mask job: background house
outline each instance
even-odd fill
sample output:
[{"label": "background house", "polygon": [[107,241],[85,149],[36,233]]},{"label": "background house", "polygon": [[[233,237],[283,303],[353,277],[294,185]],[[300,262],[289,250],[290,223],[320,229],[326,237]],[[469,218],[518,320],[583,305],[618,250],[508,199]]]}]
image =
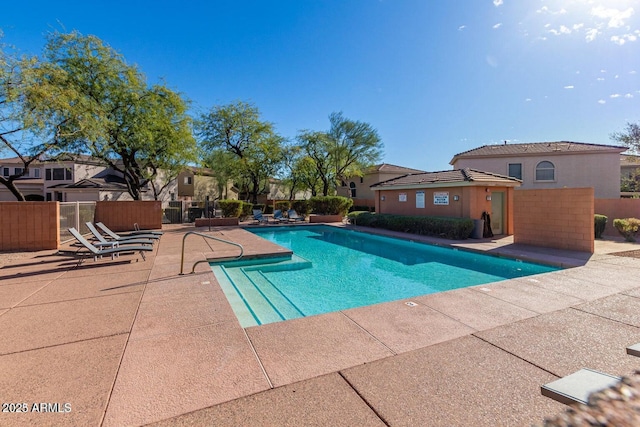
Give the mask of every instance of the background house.
[{"label": "background house", "polygon": [[369,167],[371,168],[364,169],[362,177],[354,177],[341,183],[342,187],[338,189],[338,195],[352,198],[354,202],[352,206],[367,206],[373,208],[375,205],[375,191],[370,187],[374,184],[409,174],[416,173],[423,173],[426,171],[384,163]]},{"label": "background house", "polygon": [[522,189],[567,188],[594,187],[595,198],[620,198],[620,154],[628,149],[626,147],[561,141],[555,142],[487,145],[460,153],[455,155],[450,163],[454,169],[471,168],[511,176],[522,180]]},{"label": "background house", "polygon": [[[640,156],[636,155],[622,154],[620,160],[621,178],[623,186],[621,193],[621,197],[635,197],[640,195]],[[625,187],[631,190],[632,191],[625,191]],[[635,191],[632,190],[635,185]],[[635,183],[632,182],[633,179]]]},{"label": "background house", "polygon": [[387,214],[433,216],[480,219],[484,211],[490,214],[494,234],[513,234],[513,190],[521,185],[518,179],[498,174],[471,169],[457,169],[447,171],[429,172],[410,174],[374,184],[372,188],[375,192],[375,204],[376,212]]}]

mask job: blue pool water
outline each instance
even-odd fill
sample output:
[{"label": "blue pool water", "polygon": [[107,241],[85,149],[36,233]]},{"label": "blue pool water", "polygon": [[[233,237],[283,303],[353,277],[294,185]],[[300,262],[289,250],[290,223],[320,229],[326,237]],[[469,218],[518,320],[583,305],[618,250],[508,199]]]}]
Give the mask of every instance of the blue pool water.
[{"label": "blue pool water", "polygon": [[327,226],[256,227],[249,231],[295,252],[293,257],[228,262],[221,265],[211,265],[240,322],[245,327],[374,304],[557,270],[553,267],[392,238],[385,237]]}]

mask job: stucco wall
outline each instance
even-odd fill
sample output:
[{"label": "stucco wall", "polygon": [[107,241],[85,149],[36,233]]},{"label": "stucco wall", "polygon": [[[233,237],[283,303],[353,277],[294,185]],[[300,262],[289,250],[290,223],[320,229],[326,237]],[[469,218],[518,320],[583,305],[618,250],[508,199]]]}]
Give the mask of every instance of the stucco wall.
[{"label": "stucco wall", "polygon": [[546,247],[580,251],[594,253],[594,193],[592,188],[568,188],[566,189],[531,190],[520,190],[514,192],[514,243],[518,243]]},{"label": "stucco wall", "polygon": [[59,204],[55,202],[0,202],[0,251],[13,250],[32,251],[58,249],[59,245]]},{"label": "stucco wall", "polygon": [[[524,156],[485,158],[464,158],[457,160],[453,167],[457,169],[464,168],[472,168],[485,171],[508,175],[508,164],[513,163],[522,163],[522,185],[519,189],[575,188],[593,187],[595,198],[617,198],[620,194],[620,155],[616,153],[587,153],[567,154],[563,153],[554,155]],[[542,161],[551,161],[555,167],[555,181],[535,181],[535,169],[537,164]]]},{"label": "stucco wall", "polygon": [[619,234],[613,226],[614,219],[632,218],[640,218],[640,199],[594,199],[594,210],[595,214],[600,214],[608,217],[607,224],[603,234],[607,236],[619,236]]},{"label": "stucco wall", "polygon": [[158,229],[162,228],[162,210],[160,201],[96,201],[95,222],[102,222],[114,231],[128,231],[134,229],[134,224],[137,223],[141,229]]}]

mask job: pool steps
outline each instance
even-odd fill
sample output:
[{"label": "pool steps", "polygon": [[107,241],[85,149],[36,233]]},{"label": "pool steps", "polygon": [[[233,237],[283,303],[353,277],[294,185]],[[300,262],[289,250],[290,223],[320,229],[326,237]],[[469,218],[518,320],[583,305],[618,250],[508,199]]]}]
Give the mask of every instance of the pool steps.
[{"label": "pool steps", "polygon": [[[288,257],[237,261],[213,265],[212,268],[218,280],[242,326],[246,327],[281,321],[287,319],[302,317],[305,315],[262,273],[269,272],[298,270],[313,267],[311,262],[296,255],[292,255]],[[260,316],[250,307],[260,307]]]}]

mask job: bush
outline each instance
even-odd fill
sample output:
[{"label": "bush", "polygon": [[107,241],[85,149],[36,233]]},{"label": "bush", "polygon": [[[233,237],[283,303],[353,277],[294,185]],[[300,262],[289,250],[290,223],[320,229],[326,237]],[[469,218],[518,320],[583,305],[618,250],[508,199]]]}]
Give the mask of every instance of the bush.
[{"label": "bush", "polygon": [[241,221],[253,216],[253,212],[254,206],[252,203],[247,202],[243,202],[241,212],[239,219]]},{"label": "bush", "polygon": [[637,233],[640,228],[640,220],[636,218],[628,218],[624,219],[614,219],[613,225],[624,238],[629,242],[635,242]]},{"label": "bush", "polygon": [[376,214],[365,211],[355,211],[348,214],[351,223],[357,225],[423,235],[439,237],[450,239],[461,240],[467,239],[470,235],[474,227],[473,220],[464,218],[453,218],[422,216],[407,216],[383,214]]},{"label": "bush", "polygon": [[309,199],[309,203],[313,212],[320,215],[346,215],[349,209],[353,205],[353,200],[349,198],[340,196],[316,196]]},{"label": "bush", "polygon": [[357,206],[352,206],[350,209],[351,212],[357,212],[364,211],[373,212],[375,211],[375,207],[371,206],[365,206],[355,205]]},{"label": "bush", "polygon": [[288,211],[290,208],[290,202],[288,201],[276,201],[275,204],[275,209],[284,212]]},{"label": "bush", "polygon": [[598,214],[595,214],[594,216],[595,238],[601,238],[603,233],[604,232],[607,221],[607,216]]},{"label": "bush", "polygon": [[291,202],[291,209],[294,209],[300,216],[304,216],[306,217],[310,212],[310,205],[308,201],[306,200],[295,200]]},{"label": "bush", "polygon": [[222,199],[224,200],[218,200],[218,205],[222,212],[222,217],[240,217],[243,211],[243,206],[244,202],[238,200]]}]

